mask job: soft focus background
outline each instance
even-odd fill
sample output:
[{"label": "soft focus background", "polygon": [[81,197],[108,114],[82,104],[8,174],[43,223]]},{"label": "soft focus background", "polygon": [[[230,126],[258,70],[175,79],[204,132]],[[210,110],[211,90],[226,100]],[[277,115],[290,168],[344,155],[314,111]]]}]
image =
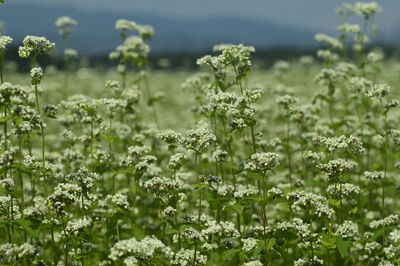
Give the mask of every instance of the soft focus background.
[{"label": "soft focus background", "polygon": [[[109,52],[119,44],[119,34],[114,27],[116,19],[122,18],[153,26],[155,33],[151,46],[153,55],[177,53],[186,54],[208,52],[215,43],[242,43],[255,46],[258,51],[273,50],[275,55],[277,48],[288,48],[293,53],[293,48],[305,50],[316,47],[317,43],[314,39],[314,34],[320,32],[335,35],[337,25],[342,21],[334,10],[343,3],[337,0],[322,1],[318,0],[251,0],[247,1],[237,0],[204,0],[200,1],[176,0],[148,0],[144,1],[130,0],[8,0],[5,5],[0,7],[0,20],[4,21],[4,31],[19,42],[28,34],[42,35],[57,43],[62,41],[53,22],[60,16],[66,15],[76,19],[78,23],[70,37],[70,47],[76,49],[82,55],[100,56]],[[392,0],[383,0],[378,2],[384,10],[373,19],[379,27],[378,42],[393,47],[400,43],[400,19],[398,15],[400,8],[400,1]],[[62,49],[58,49],[59,55]]]},{"label": "soft focus background", "polygon": [[[0,36],[0,211],[0,265],[116,266],[125,265],[212,265],[261,266],[265,265],[388,266],[400,265],[400,85],[400,27],[398,15],[400,0],[379,0],[383,12],[375,2],[346,7],[352,18],[339,36],[336,27],[344,22],[334,11],[344,2],[332,0],[0,0],[1,33],[13,37]],[[61,16],[69,16],[78,22],[64,17],[58,24],[65,39],[71,29],[66,48],[54,22]],[[48,38],[27,37],[19,59],[17,50],[26,35],[38,35]],[[121,18],[154,27],[154,37],[148,27],[120,20],[115,30],[115,22]],[[220,42],[246,45],[223,45],[212,51],[212,47]]]}]

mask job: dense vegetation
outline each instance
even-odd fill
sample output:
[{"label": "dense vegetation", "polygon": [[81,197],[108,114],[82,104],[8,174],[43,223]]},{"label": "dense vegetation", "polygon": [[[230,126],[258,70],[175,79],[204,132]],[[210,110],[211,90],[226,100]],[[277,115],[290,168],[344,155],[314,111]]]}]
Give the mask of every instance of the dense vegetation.
[{"label": "dense vegetation", "polygon": [[[338,11],[344,22],[338,29],[338,38],[317,34],[315,38],[325,46],[317,54],[320,64],[312,56],[303,56],[291,62],[279,61],[270,70],[263,70],[252,64],[253,47],[241,45],[216,45],[213,54],[198,58],[199,71],[150,71],[147,64],[152,28],[125,20],[117,20],[116,27],[121,33],[121,44],[110,55],[110,59],[119,64],[116,70],[102,72],[86,67],[76,68],[77,51],[68,48],[68,38],[77,22],[68,17],[61,17],[56,23],[64,40],[64,71],[60,72],[53,66],[39,67],[38,59],[53,52],[56,45],[43,37],[27,36],[17,52],[31,68],[30,75],[17,73],[12,62],[5,61],[3,55],[13,39],[0,35],[1,82],[0,99],[2,132],[0,162],[0,265],[248,265],[398,265],[400,253],[399,178],[400,113],[397,108],[400,63],[385,58],[377,47],[367,52],[366,47],[374,36],[371,20],[380,7],[373,3],[344,4]],[[354,17],[362,17],[363,27],[349,23]]]}]

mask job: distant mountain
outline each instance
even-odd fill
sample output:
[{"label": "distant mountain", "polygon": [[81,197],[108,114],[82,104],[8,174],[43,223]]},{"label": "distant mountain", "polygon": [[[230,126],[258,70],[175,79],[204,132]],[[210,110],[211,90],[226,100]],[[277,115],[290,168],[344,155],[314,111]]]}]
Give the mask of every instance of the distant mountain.
[{"label": "distant mountain", "polygon": [[8,3],[0,8],[0,19],[6,23],[6,33],[12,36],[16,42],[20,42],[28,34],[45,36],[51,40],[61,44],[61,39],[54,24],[55,20],[60,16],[65,15],[71,16],[78,21],[78,26],[74,28],[69,45],[77,50],[82,54],[98,54],[108,52],[115,48],[119,43],[119,33],[114,27],[116,20],[122,18],[133,20],[141,24],[148,24],[154,27],[155,35],[151,45],[152,51],[156,53],[181,51],[189,52],[209,51],[214,44],[223,43],[242,43],[262,48],[277,46],[297,46],[308,47],[316,44],[313,37],[316,32],[306,29],[279,25],[274,23],[242,18],[226,17],[212,17],[207,19],[183,20],[152,15],[135,14],[127,11],[119,13],[101,11],[79,10],[71,8],[50,7],[46,6],[41,7],[33,4],[23,5]]}]

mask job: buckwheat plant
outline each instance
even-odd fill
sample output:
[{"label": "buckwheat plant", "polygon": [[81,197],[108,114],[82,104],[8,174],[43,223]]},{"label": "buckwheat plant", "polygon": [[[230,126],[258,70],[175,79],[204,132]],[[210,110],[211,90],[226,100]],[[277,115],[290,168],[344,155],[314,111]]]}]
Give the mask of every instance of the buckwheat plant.
[{"label": "buckwheat plant", "polygon": [[[23,41],[23,46],[19,46],[19,56],[22,58],[27,58],[31,59],[32,65],[33,67],[30,72],[31,76],[31,83],[35,89],[35,101],[37,114],[41,117],[41,113],[39,104],[38,85],[40,84],[43,77],[43,73],[41,68],[37,66],[37,57],[40,55],[47,55],[52,53],[55,48],[55,44],[48,41],[45,37],[31,36],[26,36]],[[44,125],[41,121],[40,127],[42,138],[42,167],[43,173],[45,176],[45,142]]]},{"label": "buckwheat plant", "polygon": [[[266,173],[269,171],[273,171],[278,165],[279,167],[278,155],[274,153],[254,153],[250,158],[244,165],[244,170],[257,173],[262,176],[262,183],[258,182],[259,196],[262,200],[260,202],[260,206],[262,209],[263,231],[265,250],[267,247],[267,233],[266,229],[267,225],[266,202],[267,197],[266,188],[267,187],[266,180]],[[266,263],[268,260],[268,255],[266,255]],[[277,195],[276,193],[273,193],[273,197]]]},{"label": "buckwheat plant", "polygon": [[69,62],[73,59],[77,57],[77,51],[68,47],[68,38],[70,35],[72,31],[72,27],[74,27],[77,25],[77,21],[74,19],[70,17],[66,16],[61,16],[55,21],[55,25],[59,28],[59,33],[63,39],[63,43],[64,63],[65,75],[66,75],[65,79],[66,89],[68,85]]},{"label": "buckwheat plant", "polygon": [[[118,20],[115,26],[121,34],[120,45],[109,55],[118,62],[118,72],[95,69],[86,65],[68,78],[73,87],[62,89],[63,80],[51,64],[39,66],[37,59],[52,52],[55,46],[43,37],[28,36],[20,48],[20,56],[31,60],[30,88],[13,83],[24,78],[6,58],[11,53],[9,36],[0,36],[1,69],[8,72],[0,86],[0,102],[2,130],[0,144],[0,265],[278,265],[398,265],[400,254],[400,226],[398,186],[400,136],[397,85],[400,64],[377,47],[369,46],[375,35],[373,21],[381,9],[375,2],[342,4],[339,10],[337,33],[315,35],[321,46],[315,55],[307,54],[295,59],[279,58],[268,67],[253,58],[255,51],[252,46],[229,44],[216,45],[211,53],[197,59],[199,69],[169,71],[166,66],[161,70],[150,71],[150,41],[154,29],[128,20]],[[63,36],[69,37],[74,21],[65,18],[59,20]],[[64,53],[71,58],[75,53],[67,49]],[[41,87],[46,76],[46,87]]]},{"label": "buckwheat plant", "polygon": [[3,77],[3,71],[4,55],[6,51],[8,45],[12,42],[12,38],[10,36],[6,36],[2,35],[1,37],[0,35],[0,80],[2,84],[4,82]]}]

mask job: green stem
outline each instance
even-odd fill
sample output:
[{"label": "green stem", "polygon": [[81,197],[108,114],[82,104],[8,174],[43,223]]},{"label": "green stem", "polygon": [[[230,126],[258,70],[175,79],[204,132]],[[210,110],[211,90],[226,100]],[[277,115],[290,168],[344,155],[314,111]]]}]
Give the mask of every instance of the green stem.
[{"label": "green stem", "polygon": [[[384,178],[382,182],[382,199],[381,204],[382,218],[386,217],[385,216],[385,185],[387,176],[388,160],[388,131],[387,116],[387,112],[385,112],[384,119],[384,131],[385,136],[384,147]],[[385,226],[383,226],[382,241],[382,246],[384,246],[385,238]]]},{"label": "green stem", "polygon": [[94,118],[92,115],[91,120],[91,137],[90,141],[91,145],[90,143],[91,147],[91,161],[93,164],[93,145],[94,133],[93,135],[94,127]]},{"label": "green stem", "polygon": [[10,209],[11,214],[10,229],[11,243],[14,243],[14,215],[13,208],[14,210],[13,202],[13,198],[11,194],[10,196],[10,201],[11,211]]},{"label": "green stem", "polygon": [[4,82],[3,77],[3,64],[2,63],[3,59],[1,57],[0,60],[0,80],[1,84]]},{"label": "green stem", "polygon": [[[64,253],[64,265],[67,266],[68,264],[68,240],[65,244]],[[64,229],[63,228],[64,232],[66,227],[65,224],[64,219],[62,216],[61,221],[62,219],[62,225]]]},{"label": "green stem", "polygon": [[117,241],[120,241],[120,234],[119,225],[119,221],[118,219],[116,223],[117,235]]},{"label": "green stem", "polygon": [[[109,146],[110,160],[112,160],[112,138],[111,140],[112,132],[112,117],[110,117],[109,124],[109,138],[108,142]],[[113,175],[112,178],[112,189],[114,195],[115,193],[115,175]]]},{"label": "green stem", "polygon": [[[179,205],[178,200],[175,205],[176,210],[175,217],[175,224],[178,229],[178,246],[180,250],[182,245],[181,242],[181,235],[180,233],[178,219]],[[173,177],[176,182],[176,169],[174,169]]]},{"label": "green stem", "polygon": [[290,190],[293,191],[292,173],[291,159],[290,142],[290,118],[288,113],[287,117],[286,134],[286,149],[288,161],[289,178],[290,184]]},{"label": "green stem", "polygon": [[[158,117],[157,112],[156,102],[153,102],[152,105],[152,109],[153,117],[154,121],[157,126],[157,128],[160,128],[159,121]],[[147,97],[149,101],[150,100],[152,95],[151,89],[147,75],[145,75],[144,80],[145,85],[145,89],[147,93]]]},{"label": "green stem", "polygon": [[[5,118],[4,125],[4,148],[6,152],[8,149],[8,130],[7,113],[7,105],[4,109],[4,120]],[[8,170],[6,170],[5,173],[5,177],[7,177]]]},{"label": "green stem", "polygon": [[[198,217],[198,230],[200,233],[201,227],[201,221],[202,203],[202,190],[200,186],[200,179],[198,169],[198,154],[196,151],[195,156],[195,169],[197,178],[197,182],[199,186],[199,198]],[[197,242],[196,240],[195,246],[195,250],[194,254],[193,265],[196,265],[197,251]]]},{"label": "green stem", "polygon": [[250,126],[251,131],[252,143],[253,153],[256,153],[257,152],[256,145],[254,130],[253,126]]},{"label": "green stem", "polygon": [[[24,189],[24,185],[22,173],[23,172],[19,171],[20,186],[21,192],[21,212],[23,217],[24,208],[25,206]],[[20,135],[18,138],[18,147],[19,145],[18,152],[18,159],[20,164],[22,164],[22,141]],[[24,231],[24,239],[26,242],[27,236],[26,231]]]},{"label": "green stem", "polygon": [[[44,132],[43,121],[42,122],[41,120],[40,125],[42,140],[42,170],[44,177],[45,189],[46,195],[47,193],[47,184],[45,170],[46,172],[45,165],[45,136]],[[41,115],[40,107],[39,103],[38,90],[37,84],[35,84],[35,98],[37,114],[42,118]]]},{"label": "green stem", "polygon": [[[265,248],[266,250],[267,244],[267,234],[266,229],[267,223],[266,208],[265,206],[266,204],[265,201],[261,207],[262,209],[262,213],[263,231],[263,235]],[[265,174],[263,174],[262,185],[262,187],[259,186],[259,193],[260,193],[263,200],[265,199]],[[269,251],[265,250],[265,265],[268,265],[268,252]]]},{"label": "green stem", "polygon": [[339,190],[340,206],[340,224],[344,223],[343,222],[343,207],[342,192],[342,184],[343,183],[339,182]]}]

